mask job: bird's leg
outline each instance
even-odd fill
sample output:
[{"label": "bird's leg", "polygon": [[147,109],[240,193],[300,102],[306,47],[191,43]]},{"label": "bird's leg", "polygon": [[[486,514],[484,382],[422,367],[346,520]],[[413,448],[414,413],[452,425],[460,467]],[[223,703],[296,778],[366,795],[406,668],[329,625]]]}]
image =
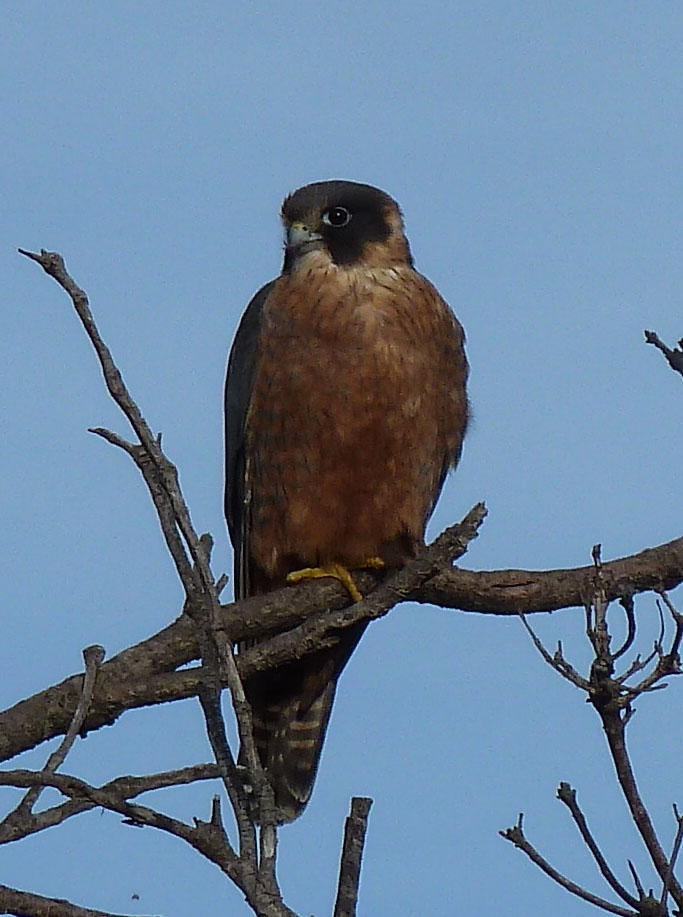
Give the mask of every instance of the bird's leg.
[{"label": "bird's leg", "polygon": [[335,578],[341,582],[347,590],[353,602],[357,602],[361,601],[363,597],[355,583],[351,574],[347,568],[340,564],[335,563],[331,563],[323,566],[305,568],[290,572],[287,576],[287,582],[293,584],[311,579],[329,577]]},{"label": "bird's leg", "polygon": [[[287,576],[287,582],[294,584],[310,579],[329,577],[335,578],[341,582],[347,590],[353,602],[360,602],[363,598],[350,572],[344,565],[337,563],[331,563],[323,566],[305,568],[290,572]],[[375,556],[367,559],[360,565],[360,568],[379,569],[383,567],[384,563],[380,557]]]}]

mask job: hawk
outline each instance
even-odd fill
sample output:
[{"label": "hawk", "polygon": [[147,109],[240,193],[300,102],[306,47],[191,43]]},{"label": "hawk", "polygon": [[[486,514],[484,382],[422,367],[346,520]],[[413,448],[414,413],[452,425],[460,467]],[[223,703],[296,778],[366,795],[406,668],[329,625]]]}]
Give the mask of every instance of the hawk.
[{"label": "hawk", "polygon": [[[459,460],[468,417],[464,330],[433,285],[415,270],[400,208],[389,195],[372,186],[348,181],[325,181],[306,185],[285,198],[281,212],[286,235],[282,273],[255,293],[242,318],[229,357],[225,395],[226,429],[226,516],[233,549],[236,599],[261,594],[307,576],[333,575],[345,582],[354,600],[360,597],[349,571],[364,566],[401,567],[423,546],[425,528],[448,472]],[[339,676],[364,631],[364,624],[346,630],[337,646],[315,652],[294,663],[249,677],[244,687],[252,709],[257,750],[274,791],[278,822],[296,819],[310,798]]]}]

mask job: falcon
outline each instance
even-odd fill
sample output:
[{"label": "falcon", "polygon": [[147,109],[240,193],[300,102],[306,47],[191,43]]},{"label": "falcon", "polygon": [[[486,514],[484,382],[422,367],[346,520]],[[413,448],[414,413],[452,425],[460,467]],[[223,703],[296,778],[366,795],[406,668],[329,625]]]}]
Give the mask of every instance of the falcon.
[{"label": "falcon", "polygon": [[[286,235],[282,273],[255,293],[242,318],[229,357],[225,395],[226,429],[226,518],[234,549],[235,599],[261,594],[307,577],[334,576],[344,582],[353,600],[361,598],[350,571],[364,567],[400,568],[424,545],[425,528],[448,472],[459,460],[468,417],[467,374],[463,329],[433,285],[415,269],[399,206],[387,193],[366,184],[336,180],[308,184],[286,197],[280,212]],[[246,678],[245,691],[252,709],[256,749],[273,788],[279,823],[296,819],[310,798],[339,677],[363,632],[366,623],[345,630],[338,645],[314,652],[291,664]]]}]

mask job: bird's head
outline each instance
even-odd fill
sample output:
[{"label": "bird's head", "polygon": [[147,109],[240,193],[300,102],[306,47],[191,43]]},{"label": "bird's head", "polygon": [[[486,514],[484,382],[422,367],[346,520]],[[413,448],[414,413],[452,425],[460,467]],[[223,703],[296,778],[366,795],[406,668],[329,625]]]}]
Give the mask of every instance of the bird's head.
[{"label": "bird's head", "polygon": [[404,234],[402,215],[398,204],[386,193],[372,186],[354,182],[336,180],[309,184],[290,194],[283,203],[281,214],[286,234],[283,272],[289,272],[302,263],[301,259],[310,252],[322,252],[331,262],[340,267],[359,265],[374,267],[384,267],[400,264],[413,264],[409,244]]}]

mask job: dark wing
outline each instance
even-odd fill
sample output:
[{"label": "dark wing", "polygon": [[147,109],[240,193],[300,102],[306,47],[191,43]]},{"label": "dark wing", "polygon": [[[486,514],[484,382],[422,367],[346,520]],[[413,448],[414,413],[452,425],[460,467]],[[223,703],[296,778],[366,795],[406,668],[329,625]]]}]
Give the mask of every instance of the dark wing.
[{"label": "dark wing", "polygon": [[246,487],[246,427],[257,364],[262,310],[275,281],[271,281],[255,294],[242,317],[229,357],[225,388],[225,514],[234,552],[235,599],[246,597],[249,593],[247,553],[248,553],[249,523],[248,495]]}]

